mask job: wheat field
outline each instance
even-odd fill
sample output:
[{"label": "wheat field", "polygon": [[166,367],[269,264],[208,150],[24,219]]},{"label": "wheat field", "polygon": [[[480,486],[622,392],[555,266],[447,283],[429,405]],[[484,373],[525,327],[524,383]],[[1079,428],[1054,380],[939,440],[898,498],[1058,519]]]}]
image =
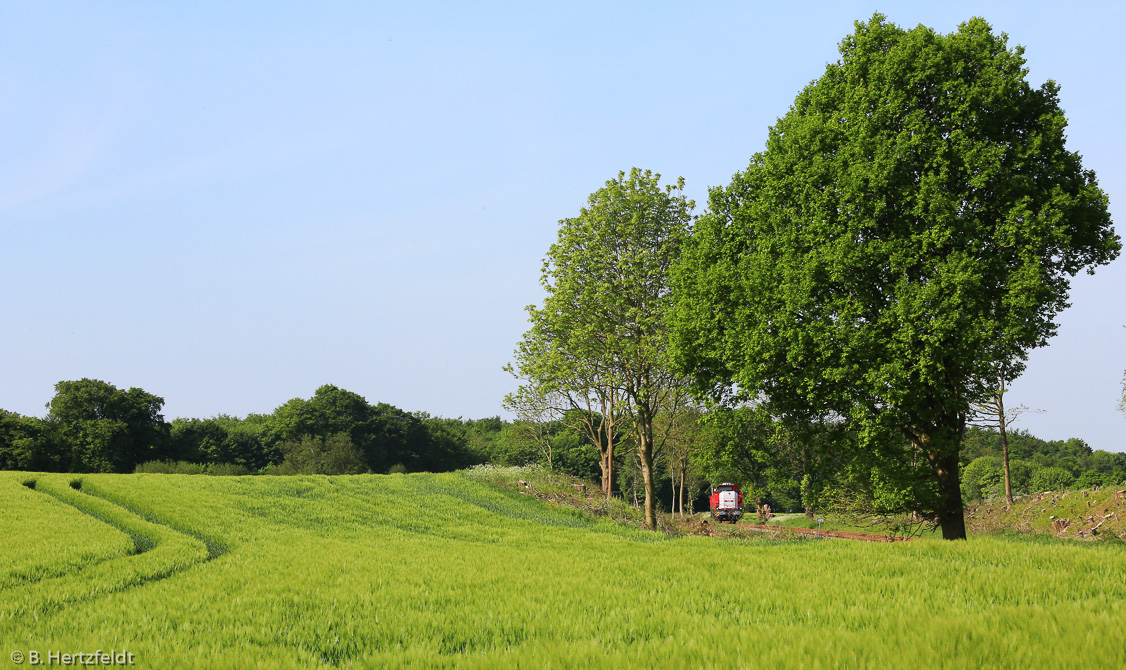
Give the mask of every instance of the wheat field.
[{"label": "wheat field", "polygon": [[938,541],[874,544],[830,540],[746,541],[696,537],[669,538],[489,485],[507,472],[494,470],[436,474],[284,477],[217,477],[178,475],[80,475],[0,473],[0,653],[16,656],[123,651],[134,653],[136,667],[169,668],[643,668],[1019,668],[1126,667],[1126,645],[1119,636],[1126,609],[1126,553],[1120,544],[1039,542],[987,537],[954,544]]}]

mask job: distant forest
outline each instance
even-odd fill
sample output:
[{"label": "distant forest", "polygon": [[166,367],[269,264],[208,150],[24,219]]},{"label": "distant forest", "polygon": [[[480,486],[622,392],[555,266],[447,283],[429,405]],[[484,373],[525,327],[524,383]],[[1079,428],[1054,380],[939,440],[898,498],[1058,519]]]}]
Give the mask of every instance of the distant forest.
[{"label": "distant forest", "polygon": [[[310,399],[292,398],[268,414],[165,420],[161,413],[165,400],[140,388],[120,389],[102,380],[59,381],[45,418],[31,417],[0,409],[0,469],[74,473],[156,471],[210,474],[339,474],[448,471],[485,463],[523,465],[540,461],[536,446],[510,423],[497,416],[482,419],[440,418],[421,412],[407,412],[387,403],[372,404],[356,393],[328,384],[318,388]],[[597,452],[585,449],[577,434],[556,435],[557,465],[579,476],[592,477],[597,471]]]},{"label": "distant forest", "polygon": [[[564,420],[537,426],[492,417],[475,419],[433,417],[424,412],[410,413],[385,403],[371,404],[359,394],[331,385],[320,386],[309,399],[293,398],[268,414],[163,420],[164,399],[138,388],[120,389],[101,380],[85,379],[58,383],[45,418],[29,417],[0,409],[0,470],[89,473],[96,472],[152,472],[223,475],[345,474],[449,471],[481,464],[516,465],[541,464],[594,482],[600,477],[598,448]],[[1009,431],[1013,489],[1018,492],[1126,484],[1126,454],[1096,451],[1080,439],[1047,441],[1019,429]],[[669,449],[666,458],[659,459],[657,495],[664,510],[670,508],[676,495],[673,480],[688,481],[686,497],[689,506],[707,492],[711,479],[730,471],[715,455],[731,451],[713,442],[741,439],[729,432],[702,430],[696,433],[699,444]],[[969,428],[961,454],[963,496],[967,502],[997,496],[1003,489],[1000,436],[995,431]],[[831,479],[832,472],[786,472],[783,464],[762,499],[778,510],[800,510],[810,498],[802,493],[802,481]],[[614,491],[636,503],[640,491],[640,470],[626,440],[613,484]]]}]

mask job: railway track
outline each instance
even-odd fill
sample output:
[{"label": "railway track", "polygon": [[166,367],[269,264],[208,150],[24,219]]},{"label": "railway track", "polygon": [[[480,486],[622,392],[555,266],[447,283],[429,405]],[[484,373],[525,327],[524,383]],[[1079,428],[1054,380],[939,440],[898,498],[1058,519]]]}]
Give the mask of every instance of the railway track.
[{"label": "railway track", "polygon": [[831,538],[848,539],[875,542],[898,542],[911,541],[916,538],[906,538],[880,534],[875,534],[840,531],[833,531],[759,524],[737,523],[736,527],[765,532],[786,532],[795,534]]}]

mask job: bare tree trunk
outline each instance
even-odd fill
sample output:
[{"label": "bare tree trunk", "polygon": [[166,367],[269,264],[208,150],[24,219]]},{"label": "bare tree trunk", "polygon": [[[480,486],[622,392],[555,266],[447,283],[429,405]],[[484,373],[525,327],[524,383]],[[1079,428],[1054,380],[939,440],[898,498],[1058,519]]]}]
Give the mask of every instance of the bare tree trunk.
[{"label": "bare tree trunk", "polygon": [[812,485],[809,473],[803,473],[802,487],[801,492],[805,516],[810,519],[814,518],[814,512],[813,507],[808,503],[811,499],[811,491]]},{"label": "bare tree trunk", "polygon": [[675,478],[670,478],[671,492],[670,514],[675,518],[676,512],[676,483]]},{"label": "bare tree trunk", "polygon": [[546,443],[548,467],[549,471],[553,471],[552,449],[551,445],[550,428],[549,428],[545,439]]},{"label": "bare tree trunk", "polygon": [[657,529],[655,508],[656,504],[656,497],[654,493],[654,482],[652,445],[647,436],[643,436],[638,446],[645,493],[645,524],[651,530]]},{"label": "bare tree trunk", "polygon": [[1001,431],[1001,437],[1003,452],[1004,475],[1005,481],[1005,492],[1006,502],[1010,507],[1013,503],[1009,458],[1009,451],[1007,441],[1007,436],[1004,428],[1002,426]]},{"label": "bare tree trunk", "polygon": [[685,470],[687,469],[682,466],[680,474],[680,483],[678,500],[678,504],[681,518],[684,518],[684,506],[685,484]]},{"label": "bare tree trunk", "polygon": [[607,452],[606,476],[604,484],[606,499],[608,501],[612,499],[613,495],[614,461],[614,446],[611,440],[607,448]]},{"label": "bare tree trunk", "polygon": [[[601,487],[607,501],[611,500],[613,490],[614,430],[614,400],[605,396],[600,396],[600,419],[596,424],[594,420],[595,413],[590,405],[589,399],[585,400],[586,408],[583,420],[583,425],[592,442],[597,446],[600,455],[599,464],[601,475]],[[576,403],[571,403],[574,408],[579,409]]]},{"label": "bare tree trunk", "polygon": [[1010,507],[1013,503],[1011,484],[1009,457],[1009,452],[1007,440],[1006,421],[1003,398],[1005,390],[1005,381],[1003,377],[1000,380],[1000,391],[997,395],[998,419],[998,425],[1003,451],[1003,461],[1006,502]]},{"label": "bare tree trunk", "polygon": [[605,450],[600,449],[600,458],[599,463],[601,474],[601,488],[603,493],[608,500],[610,496],[609,491],[610,480],[610,467],[608,463],[607,454]]}]

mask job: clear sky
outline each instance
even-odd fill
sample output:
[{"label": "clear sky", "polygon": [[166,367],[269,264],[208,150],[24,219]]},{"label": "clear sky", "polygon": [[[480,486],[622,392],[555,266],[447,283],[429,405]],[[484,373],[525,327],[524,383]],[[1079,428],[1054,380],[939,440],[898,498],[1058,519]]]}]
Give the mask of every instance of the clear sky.
[{"label": "clear sky", "polygon": [[[726,184],[763,147],[767,130],[805,84],[819,76],[854,22],[880,11],[902,26],[927,25],[945,33],[977,14],[1025,48],[1032,84],[1056,79],[1069,121],[1068,142],[1098,175],[1120,229],[1126,192],[1124,4],[1024,2],[854,2],[556,3],[2,2],[0,10],[0,408],[42,417],[56,381],[89,377],[164,396],[166,417],[267,412],[328,382],[410,411],[475,418],[501,414],[500,400],[515,384],[502,370],[526,326],[525,305],[540,301],[539,267],[561,218],[575,216],[589,194],[632,165],[685,180],[702,213],[708,186]],[[1026,374],[1012,385],[1009,401],[1045,410],[1018,423],[1045,438],[1081,437],[1095,448],[1126,451],[1126,418],[1114,411],[1126,362],[1126,259],[1073,283],[1072,302],[1050,347],[1033,352]]]}]

